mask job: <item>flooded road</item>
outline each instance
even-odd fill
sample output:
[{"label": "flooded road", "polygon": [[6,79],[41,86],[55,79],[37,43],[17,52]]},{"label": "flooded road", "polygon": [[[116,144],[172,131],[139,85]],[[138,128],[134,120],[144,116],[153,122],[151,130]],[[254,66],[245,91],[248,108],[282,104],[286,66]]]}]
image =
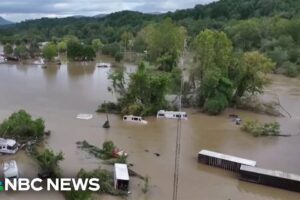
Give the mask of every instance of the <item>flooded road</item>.
[{"label": "flooded road", "polygon": [[[150,191],[146,194],[142,193],[143,182],[134,178],[131,183],[132,194],[126,199],[139,200],[166,200],[172,198],[176,129],[177,122],[170,120],[158,120],[154,117],[147,118],[149,125],[140,125],[123,122],[119,116],[110,115],[111,128],[107,130],[101,128],[107,117],[103,114],[98,114],[94,112],[99,104],[105,101],[112,101],[116,99],[107,89],[110,84],[107,75],[110,69],[97,68],[94,64],[71,64],[59,67],[53,66],[43,69],[37,65],[18,65],[0,64],[0,120],[6,119],[12,112],[24,109],[36,117],[42,117],[46,122],[46,128],[52,130],[52,134],[45,144],[56,151],[63,151],[65,159],[60,165],[64,176],[74,176],[81,168],[94,169],[104,164],[76,148],[76,142],[86,140],[92,144],[100,146],[106,140],[113,140],[117,146],[126,150],[129,154],[128,162],[134,164],[133,169],[137,172],[150,178]],[[280,76],[272,76],[274,82],[266,88],[267,92],[278,96],[282,105],[290,113],[292,117],[276,118],[239,110],[228,110],[218,117],[211,117],[188,108],[189,120],[182,122],[182,141],[181,150],[178,199],[185,200],[199,199],[246,200],[296,200],[300,199],[300,193],[291,192],[274,188],[239,181],[233,173],[197,163],[197,154],[202,148],[256,160],[259,167],[281,170],[292,173],[300,174],[300,135],[300,80],[287,78]],[[267,121],[278,120],[282,126],[282,132],[294,135],[286,138],[255,138],[240,131],[239,127],[234,125],[227,116],[231,113],[239,114],[243,120],[252,119]],[[0,194],[1,200],[21,200],[64,199],[61,193],[6,193]],[[36,164],[26,156],[24,152],[19,152],[16,156],[0,156],[0,161],[12,159],[16,159],[20,169],[21,176],[35,177],[37,168]],[[94,118],[87,121],[75,119],[78,113],[92,113]],[[115,200],[120,198],[102,195],[101,199]],[[126,65],[129,71],[134,70],[134,66]],[[158,158],[154,153],[160,153]]]}]

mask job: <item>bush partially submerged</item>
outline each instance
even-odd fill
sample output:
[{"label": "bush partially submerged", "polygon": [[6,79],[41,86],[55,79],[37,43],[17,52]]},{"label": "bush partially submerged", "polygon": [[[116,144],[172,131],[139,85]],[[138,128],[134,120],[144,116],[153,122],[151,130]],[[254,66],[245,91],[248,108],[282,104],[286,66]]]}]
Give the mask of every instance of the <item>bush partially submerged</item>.
[{"label": "bush partially submerged", "polygon": [[77,142],[78,148],[80,148],[86,151],[96,157],[102,160],[106,160],[115,159],[115,162],[112,162],[112,164],[118,161],[120,163],[126,163],[126,156],[120,156],[116,158],[116,157],[114,154],[114,150],[116,147],[112,141],[105,141],[102,146],[102,149],[93,145],[89,144],[87,141],[83,141],[81,142]]},{"label": "bush partially submerged", "polygon": [[113,172],[103,169],[100,168],[93,171],[89,172],[88,172],[83,169],[80,170],[77,176],[77,178],[88,179],[93,178],[97,178],[99,179],[100,189],[98,192],[100,193],[104,193],[112,195],[126,195],[126,193],[121,191],[116,190],[114,187],[113,176]]},{"label": "bush partially submerged", "polygon": [[52,174],[56,177],[58,177],[60,176],[60,172],[59,168],[58,163],[64,159],[62,152],[55,154],[52,150],[48,149],[43,150],[45,151],[39,152],[37,151],[33,156],[37,161],[42,172],[43,173],[47,173]]},{"label": "bush partially submerged", "polygon": [[246,132],[251,134],[256,137],[263,136],[278,136],[280,133],[280,126],[278,122],[264,123],[260,123],[257,121],[246,121],[242,127],[242,130]]},{"label": "bush partially submerged", "polygon": [[28,141],[34,139],[41,139],[44,134],[45,127],[43,119],[39,118],[35,120],[32,119],[30,114],[23,110],[20,110],[20,111],[13,113],[8,119],[4,120],[0,126],[0,137],[9,138],[11,138]]},{"label": "bush partially submerged", "polygon": [[97,112],[102,113],[109,112],[107,113],[119,114],[121,112],[121,108],[118,104],[111,102],[106,102],[108,103],[104,103],[100,105],[96,111]]},{"label": "bush partially submerged", "polygon": [[91,196],[92,193],[91,192],[87,190],[85,191],[80,191],[82,190],[78,191],[73,190],[71,191],[65,192],[64,195],[66,200],[90,200],[92,199]]}]

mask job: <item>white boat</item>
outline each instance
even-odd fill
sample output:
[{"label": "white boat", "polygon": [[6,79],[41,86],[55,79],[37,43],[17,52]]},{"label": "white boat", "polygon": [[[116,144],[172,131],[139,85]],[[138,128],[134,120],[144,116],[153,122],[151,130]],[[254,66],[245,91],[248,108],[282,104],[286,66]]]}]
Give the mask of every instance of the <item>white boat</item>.
[{"label": "white boat", "polygon": [[6,139],[0,138],[0,153],[11,154],[15,154],[18,150],[18,143],[14,140],[10,139]]},{"label": "white boat", "polygon": [[110,68],[111,66],[111,64],[109,63],[99,63],[97,66],[97,67],[102,68]]},{"label": "white boat", "polygon": [[3,177],[6,178],[10,179],[19,178],[19,173],[17,164],[15,160],[9,160],[11,161],[7,161],[3,163]]},{"label": "white boat", "polygon": [[186,120],[188,119],[187,116],[186,112],[178,111],[171,111],[159,110],[157,114],[157,118],[161,118],[174,119],[182,119]]},{"label": "white boat", "polygon": [[126,121],[138,123],[147,124],[148,122],[141,117],[139,116],[128,115],[124,115],[123,117],[123,121]]},{"label": "white boat", "polygon": [[93,115],[91,114],[78,114],[76,117],[77,119],[88,120],[92,119],[93,117]]}]

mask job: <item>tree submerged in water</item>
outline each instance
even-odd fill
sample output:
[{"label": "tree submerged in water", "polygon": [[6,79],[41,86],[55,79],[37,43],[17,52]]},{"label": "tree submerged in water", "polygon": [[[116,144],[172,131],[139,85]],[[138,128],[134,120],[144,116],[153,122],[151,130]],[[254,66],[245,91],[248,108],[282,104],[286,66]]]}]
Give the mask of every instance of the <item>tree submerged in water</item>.
[{"label": "tree submerged in water", "polygon": [[3,121],[0,125],[0,137],[9,138],[11,138],[28,141],[34,139],[40,139],[43,137],[45,128],[44,121],[43,119],[39,118],[35,120],[33,120],[30,114],[23,110],[14,113],[7,119]]},{"label": "tree submerged in water", "polygon": [[197,35],[193,42],[193,50],[197,67],[193,70],[193,75],[197,83],[198,87],[199,106],[201,107],[210,114],[215,115],[221,113],[226,108],[231,105],[236,105],[240,98],[248,93],[250,94],[261,93],[264,86],[267,82],[266,74],[272,70],[275,64],[268,58],[264,55],[258,52],[246,52],[242,54],[234,53],[233,46],[231,41],[224,32],[208,30],[204,30]]},{"label": "tree submerged in water", "polygon": [[112,81],[114,87],[111,90],[119,96],[118,102],[118,106],[114,107],[120,109],[120,113],[124,115],[125,114],[140,115],[142,116],[155,114],[158,110],[167,108],[168,104],[165,98],[169,88],[170,77],[169,73],[148,69],[144,63],[141,63],[138,68],[137,72],[129,75],[129,80],[127,85],[125,81],[124,72],[119,70],[109,76]]},{"label": "tree submerged in water", "polygon": [[41,152],[37,152],[33,155],[34,157],[37,161],[39,165],[39,166],[43,173],[46,173],[53,177],[51,178],[60,177],[60,173],[58,163],[64,159],[62,152],[55,154],[52,150],[48,149],[46,149]]}]

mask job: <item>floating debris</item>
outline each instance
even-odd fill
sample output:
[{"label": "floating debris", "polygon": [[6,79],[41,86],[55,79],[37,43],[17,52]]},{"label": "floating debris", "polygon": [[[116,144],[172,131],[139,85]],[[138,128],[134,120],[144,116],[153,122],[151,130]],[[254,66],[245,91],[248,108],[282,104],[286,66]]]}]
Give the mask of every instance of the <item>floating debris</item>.
[{"label": "floating debris", "polygon": [[77,119],[88,120],[92,119],[93,117],[93,115],[91,114],[78,114],[76,117]]}]

